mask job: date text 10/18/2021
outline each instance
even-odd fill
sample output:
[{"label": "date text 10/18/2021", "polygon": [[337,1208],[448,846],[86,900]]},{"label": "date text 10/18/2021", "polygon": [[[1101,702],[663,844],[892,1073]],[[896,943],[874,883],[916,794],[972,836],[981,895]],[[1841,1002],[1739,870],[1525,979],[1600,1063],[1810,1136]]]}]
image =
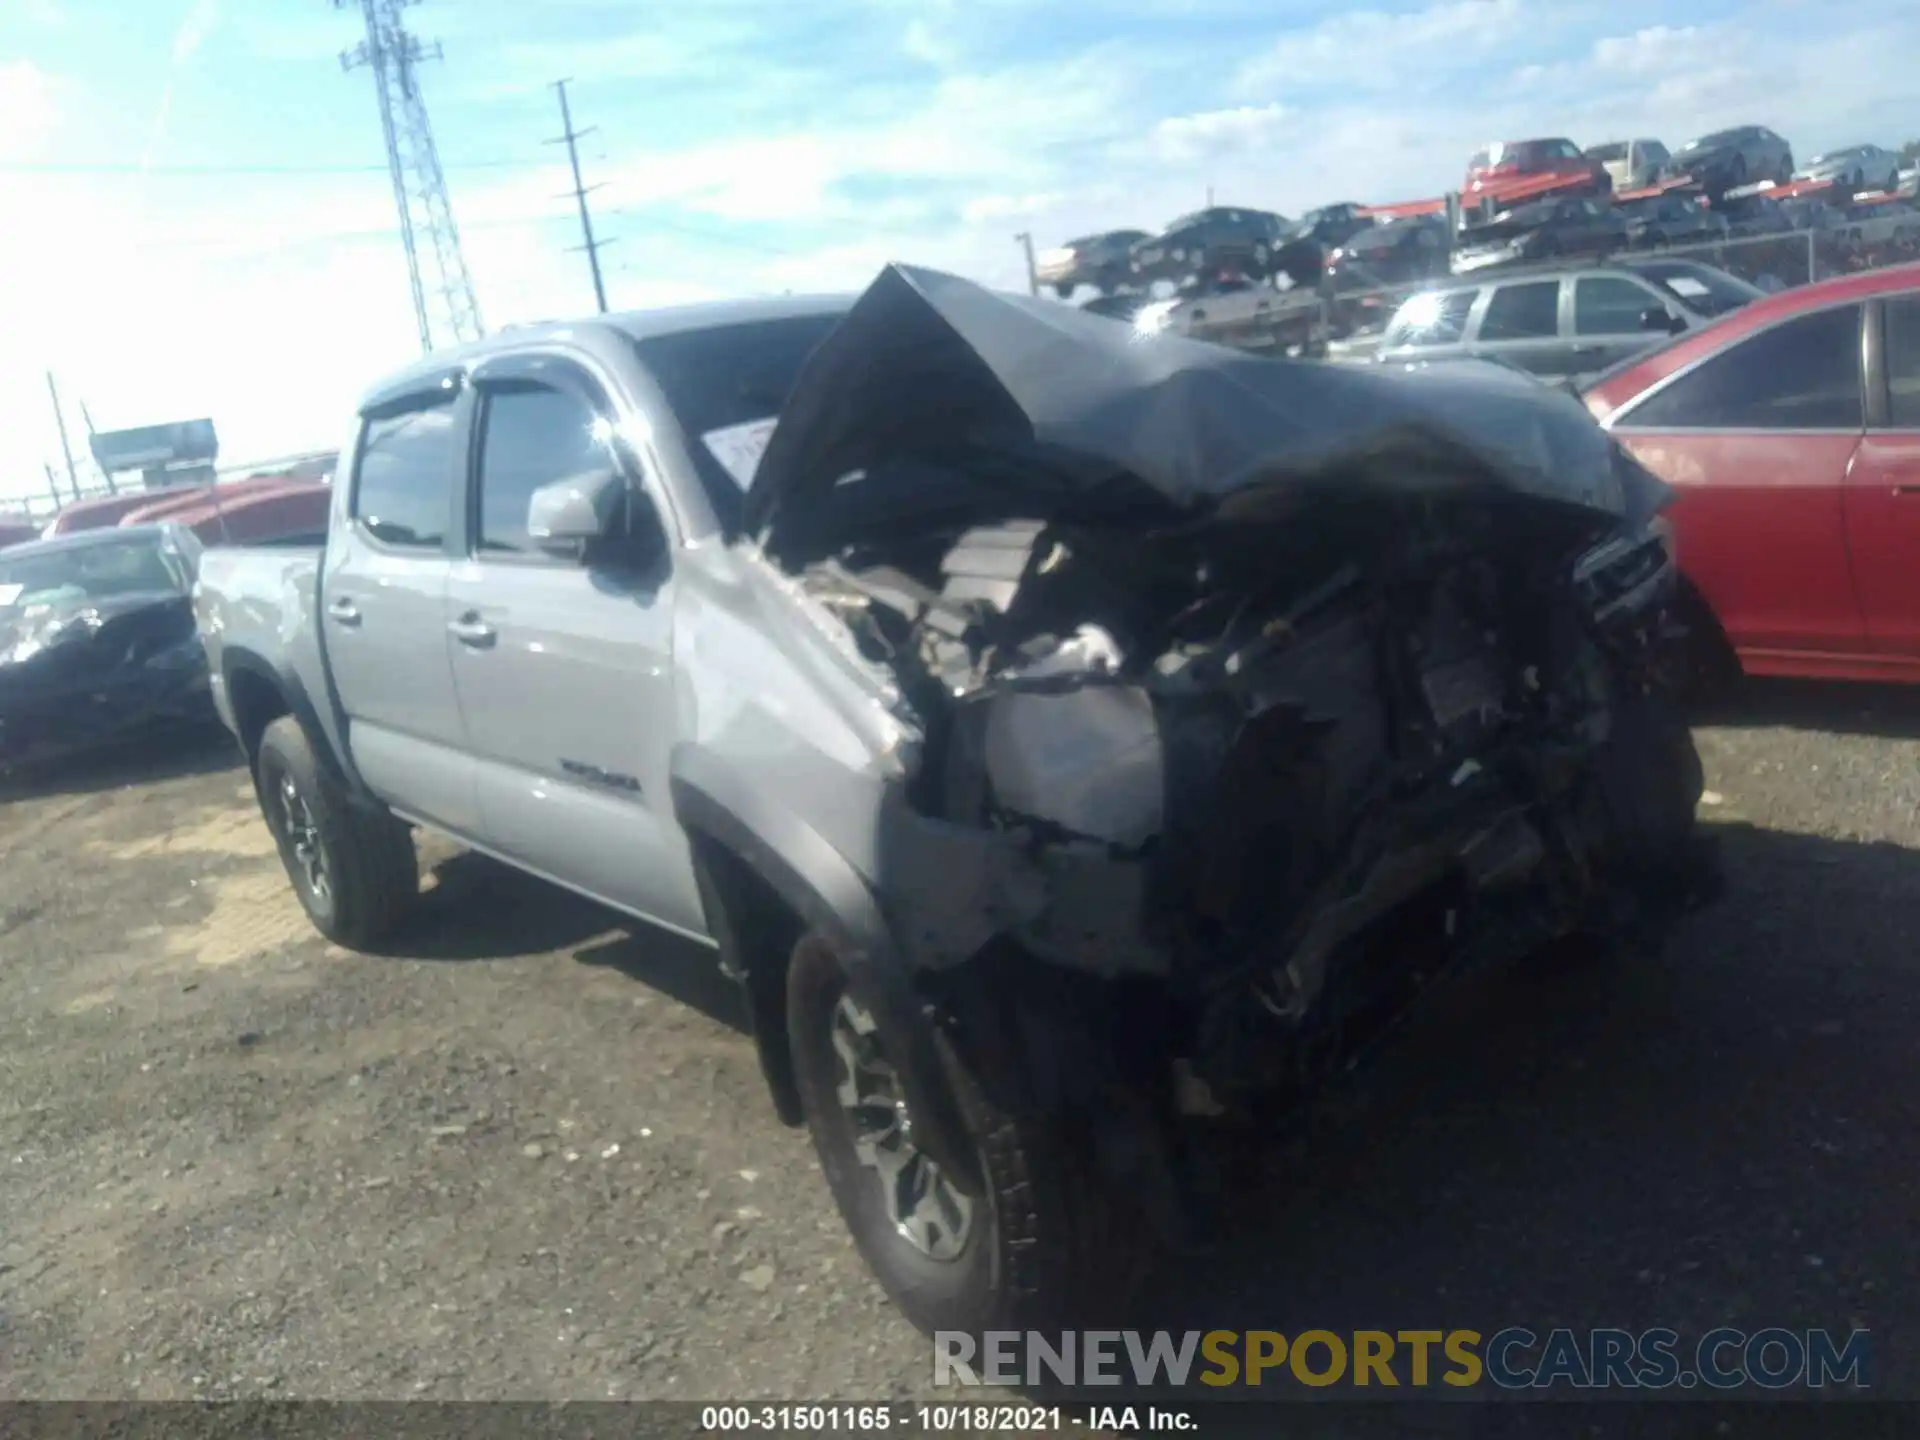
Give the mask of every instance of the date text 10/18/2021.
[{"label": "date text 10/18/2021", "polygon": [[990,1404],[900,1404],[722,1405],[702,1407],[701,1430],[711,1432],[897,1432],[908,1435],[1008,1433],[1056,1433],[1071,1429],[1124,1433],[1176,1433],[1196,1430],[1199,1424],[1191,1412],[1173,1406],[1058,1406]]}]

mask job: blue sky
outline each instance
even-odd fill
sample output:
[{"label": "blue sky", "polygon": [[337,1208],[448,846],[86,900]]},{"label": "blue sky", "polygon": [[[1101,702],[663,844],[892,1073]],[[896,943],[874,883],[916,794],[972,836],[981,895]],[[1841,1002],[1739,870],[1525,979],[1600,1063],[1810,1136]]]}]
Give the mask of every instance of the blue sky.
[{"label": "blue sky", "polygon": [[[407,13],[410,27],[445,50],[422,76],[484,315],[490,325],[587,309],[592,297],[566,184],[552,80],[569,76],[576,124],[599,127],[582,148],[602,233],[612,302],[632,307],[731,294],[860,286],[889,258],[932,264],[1005,286],[1024,283],[1015,231],[1046,244],[1107,225],[1155,226],[1215,195],[1293,213],[1326,200],[1414,198],[1456,186],[1468,152],[1491,139],[1565,133],[1583,144],[1633,133],[1678,140],[1726,124],[1755,121],[1779,128],[1804,156],[1836,144],[1920,136],[1920,92],[1911,82],[1920,8],[1896,0],[1652,3],[1648,0],[1396,0],[1369,9],[1280,0],[706,0],[680,8],[612,0],[428,0]],[[361,383],[417,349],[369,74],[341,72],[336,56],[360,37],[357,9],[304,0],[7,0],[0,21],[0,494],[43,489],[40,462],[59,457],[41,373],[50,366],[103,427],[211,413],[234,460],[338,442]]]}]

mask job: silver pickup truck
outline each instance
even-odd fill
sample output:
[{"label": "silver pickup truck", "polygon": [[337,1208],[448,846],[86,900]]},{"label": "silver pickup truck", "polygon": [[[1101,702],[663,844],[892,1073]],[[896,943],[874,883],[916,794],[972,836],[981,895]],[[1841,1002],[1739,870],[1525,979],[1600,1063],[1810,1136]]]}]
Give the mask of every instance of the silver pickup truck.
[{"label": "silver pickup truck", "polygon": [[320,932],[360,947],[400,924],[419,887],[410,827],[425,826],[652,924],[707,942],[743,990],[778,1113],[810,1127],[827,1181],[865,1257],[909,1318],[929,1330],[1044,1329],[1103,1314],[1149,1256],[1206,1238],[1210,1139],[1234,1119],[1276,1112],[1371,1049],[1441,978],[1585,935],[1655,937],[1712,883],[1693,828],[1701,767],[1660,680],[1673,566],[1657,516],[1668,495],[1564,396],[1500,369],[1466,364],[1413,373],[1266,360],[897,266],[855,300],[770,300],[521,328],[411,366],[366,393],[343,453],[327,541],[318,552],[208,551],[195,599],[219,710],[239,739],[292,884]]}]

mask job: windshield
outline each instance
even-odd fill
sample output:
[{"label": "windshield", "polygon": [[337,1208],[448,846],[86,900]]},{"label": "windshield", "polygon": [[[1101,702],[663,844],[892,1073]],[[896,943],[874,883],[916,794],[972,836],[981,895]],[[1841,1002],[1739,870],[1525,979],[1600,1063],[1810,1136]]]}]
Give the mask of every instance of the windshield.
[{"label": "windshield", "polygon": [[1738,142],[1741,132],[1731,130],[1729,131],[1717,132],[1692,140],[1683,148],[1688,151],[1695,151],[1707,148],[1718,148],[1732,145]]},{"label": "windshield", "polygon": [[23,609],[38,605],[73,605],[127,595],[170,591],[184,593],[191,582],[183,558],[156,535],[0,556],[0,609]]},{"label": "windshield", "polygon": [[1726,314],[1760,297],[1764,292],[1735,276],[1708,266],[1690,265],[1680,262],[1655,262],[1638,267],[1640,274],[1673,296],[1694,313],[1708,317]]},{"label": "windshield", "polygon": [[1590,158],[1603,163],[1626,159],[1628,147],[1627,142],[1616,142],[1593,147],[1586,152]]},{"label": "windshield", "polygon": [[746,487],[772,429],[771,422],[784,405],[805,360],[840,320],[834,313],[692,330],[635,341],[635,349],[682,427],[705,494],[727,536],[738,535]]}]

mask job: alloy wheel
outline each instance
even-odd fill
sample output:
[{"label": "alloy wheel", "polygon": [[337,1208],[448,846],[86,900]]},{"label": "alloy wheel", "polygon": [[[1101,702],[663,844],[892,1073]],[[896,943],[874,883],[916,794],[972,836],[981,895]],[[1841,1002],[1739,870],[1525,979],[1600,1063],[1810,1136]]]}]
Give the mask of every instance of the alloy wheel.
[{"label": "alloy wheel", "polygon": [[892,1224],[902,1239],[932,1260],[953,1261],[965,1250],[972,1226],[972,1201],[958,1190],[913,1140],[912,1124],[896,1068],[883,1052],[873,1016],[849,996],[841,995],[831,1020],[831,1040],[843,1071],[835,1092],[853,1130],[855,1153],[862,1164],[875,1172]]},{"label": "alloy wheel", "polygon": [[315,899],[324,901],[330,896],[330,882],[319,827],[305,798],[291,775],[283,773],[278,783],[277,794],[282,830],[301,879]]}]

